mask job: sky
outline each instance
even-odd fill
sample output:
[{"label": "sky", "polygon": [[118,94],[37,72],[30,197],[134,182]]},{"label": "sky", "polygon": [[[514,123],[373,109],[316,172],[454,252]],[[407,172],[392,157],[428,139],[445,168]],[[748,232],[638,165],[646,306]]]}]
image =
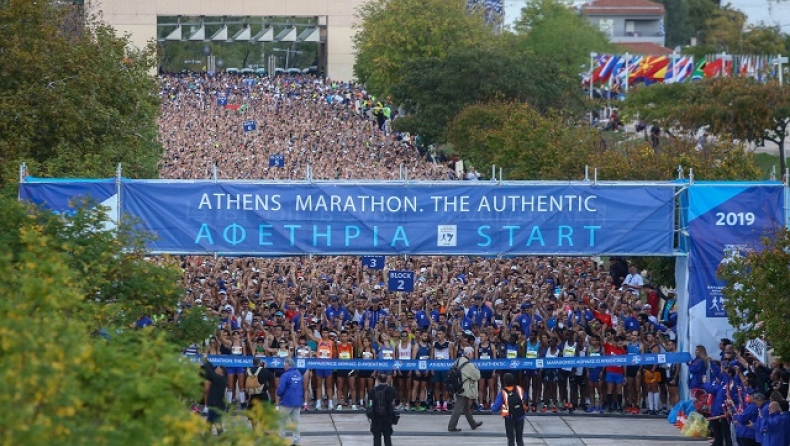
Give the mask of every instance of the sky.
[{"label": "sky", "polygon": [[781,28],[781,32],[790,33],[790,0],[728,0],[721,3],[731,3],[733,8],[740,10],[747,15],[748,24],[753,25],[766,25],[770,26],[779,25]]}]

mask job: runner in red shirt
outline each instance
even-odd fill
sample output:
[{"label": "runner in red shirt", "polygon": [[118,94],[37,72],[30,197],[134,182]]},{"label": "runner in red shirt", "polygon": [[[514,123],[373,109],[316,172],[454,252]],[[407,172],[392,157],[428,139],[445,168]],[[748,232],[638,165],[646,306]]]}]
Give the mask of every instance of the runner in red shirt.
[{"label": "runner in red shirt", "polygon": [[[605,369],[605,380],[607,387],[606,403],[610,413],[616,410],[622,413],[622,386],[624,379],[624,368],[621,366],[607,366]],[[606,356],[626,355],[626,341],[623,336],[617,335],[614,339],[614,344],[606,343],[603,345]]]}]

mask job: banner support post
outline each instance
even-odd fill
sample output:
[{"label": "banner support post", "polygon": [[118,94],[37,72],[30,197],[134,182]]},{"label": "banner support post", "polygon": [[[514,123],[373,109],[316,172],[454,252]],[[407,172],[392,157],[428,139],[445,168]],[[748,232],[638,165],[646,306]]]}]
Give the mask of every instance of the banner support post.
[{"label": "banner support post", "polygon": [[501,186],[503,179],[503,169],[504,168],[500,167],[499,172],[499,183]]},{"label": "banner support post", "polygon": [[212,168],[212,181],[213,183],[217,183],[217,167],[215,163]]},{"label": "banner support post", "polygon": [[118,162],[116,169],[116,184],[117,202],[117,206],[115,218],[116,224],[116,228],[120,225],[121,213],[122,191],[122,164]]},{"label": "banner support post", "polygon": [[598,181],[598,168],[595,168],[594,171],[594,184],[597,185]]},{"label": "banner support post", "polygon": [[585,173],[584,180],[585,182],[589,182],[590,181],[589,176],[589,165],[585,165]]},{"label": "banner support post", "polygon": [[492,171],[491,178],[494,180],[496,180],[496,165],[494,164],[492,164]]},{"label": "banner support post", "polygon": [[19,172],[19,181],[20,185],[25,183],[26,169],[27,170],[25,161],[20,165]]}]

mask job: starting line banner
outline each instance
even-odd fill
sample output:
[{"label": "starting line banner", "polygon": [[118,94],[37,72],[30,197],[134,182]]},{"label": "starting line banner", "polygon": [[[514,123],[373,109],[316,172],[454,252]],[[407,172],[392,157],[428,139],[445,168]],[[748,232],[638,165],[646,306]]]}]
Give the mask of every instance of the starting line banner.
[{"label": "starting line banner", "polygon": [[337,183],[252,183],[197,181],[123,180],[121,210],[139,221],[139,227],[157,236],[148,246],[153,253],[219,253],[229,255],[249,254],[274,256],[311,254],[332,255],[524,255],[528,254],[587,255],[593,253],[670,255],[673,249],[674,211],[674,187],[649,186],[496,184],[381,183],[361,184]]},{"label": "starting line banner", "polygon": [[[480,370],[525,370],[582,367],[595,368],[609,366],[643,366],[661,364],[685,363],[691,360],[691,355],[685,352],[675,353],[589,357],[524,359],[472,360]],[[294,358],[295,367],[301,369],[324,370],[365,370],[434,371],[449,370],[455,360],[350,360],[303,358]],[[208,360],[215,366],[238,367],[251,367],[254,356],[208,355]],[[283,368],[283,358],[274,357],[261,357],[268,368]],[[201,362],[202,355],[186,355],[191,362]]]}]

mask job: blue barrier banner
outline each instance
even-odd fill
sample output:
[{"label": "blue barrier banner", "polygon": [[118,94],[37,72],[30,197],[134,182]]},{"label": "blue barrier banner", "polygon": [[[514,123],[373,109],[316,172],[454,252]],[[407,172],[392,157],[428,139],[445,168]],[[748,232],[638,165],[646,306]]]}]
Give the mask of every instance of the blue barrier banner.
[{"label": "blue barrier banner", "polygon": [[688,191],[689,274],[689,295],[688,306],[690,339],[691,345],[700,344],[717,350],[719,339],[731,336],[734,329],[727,320],[726,301],[722,291],[726,283],[717,277],[719,267],[752,251],[763,249],[760,239],[785,225],[784,207],[785,191],[781,184],[768,185],[728,184],[724,183],[720,185],[692,185]]},{"label": "blue barrier banner", "polygon": [[77,211],[73,205],[78,201],[87,197],[97,203],[113,209],[117,208],[117,186],[114,179],[92,180],[69,179],[63,180],[41,179],[29,179],[24,183],[20,184],[19,195],[20,200],[27,201],[47,208],[58,214],[71,214]]},{"label": "blue barrier banner", "polygon": [[[580,367],[629,366],[684,363],[690,361],[692,356],[688,353],[675,353],[588,357],[524,359],[473,360],[480,370],[511,370],[546,369]],[[294,358],[295,367],[302,369],[325,370],[398,370],[403,371],[440,370],[449,370],[455,360],[350,360],[303,358]],[[252,356],[208,355],[208,359],[214,366],[239,367],[252,367]],[[283,368],[283,358],[272,357],[261,358],[268,368]],[[187,355],[190,361],[199,363],[202,359],[202,355]]]},{"label": "blue barrier banner", "polygon": [[322,254],[329,255],[389,255],[404,254],[427,255],[589,255],[599,253],[668,255],[672,253],[674,224],[674,188],[657,186],[547,185],[457,183],[449,185],[422,184],[261,183],[138,181],[130,180],[123,183],[122,211],[140,220],[140,227],[159,237],[148,245],[153,252],[276,255]]}]

